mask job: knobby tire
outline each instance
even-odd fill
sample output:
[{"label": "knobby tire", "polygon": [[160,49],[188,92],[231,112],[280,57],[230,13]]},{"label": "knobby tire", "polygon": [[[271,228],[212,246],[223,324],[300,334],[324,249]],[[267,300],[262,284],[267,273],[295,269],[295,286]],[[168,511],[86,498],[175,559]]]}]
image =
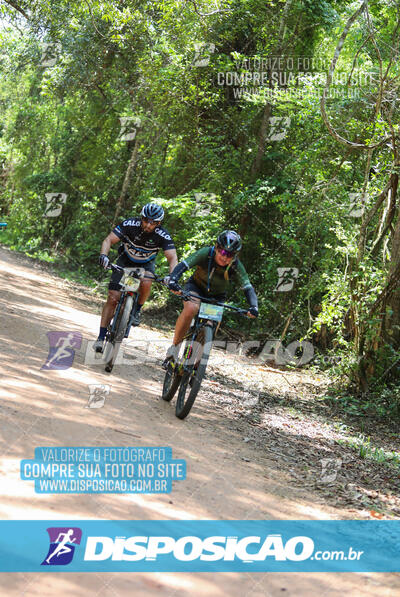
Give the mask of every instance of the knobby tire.
[{"label": "knobby tire", "polygon": [[162,399],[168,402],[171,401],[177,390],[179,386],[180,382],[180,377],[178,373],[178,368],[175,364],[174,368],[169,361],[167,370],[165,374],[162,393]]},{"label": "knobby tire", "polygon": [[[200,388],[202,381],[204,377],[211,349],[211,345],[213,337],[213,330],[211,326],[207,325],[202,327],[194,341],[198,342],[203,347],[200,356],[200,362],[194,375],[192,373],[195,363],[191,366],[189,371],[185,371],[182,376],[177,399],[175,413],[178,418],[183,419],[188,415],[193,405]],[[192,386],[189,385],[190,379],[193,377]]]},{"label": "knobby tire", "polygon": [[[133,303],[133,298],[131,295],[127,295],[124,302],[119,311],[114,332],[114,339],[110,342],[108,342],[105,348],[105,355],[107,360],[105,368],[105,371],[111,372],[116,361],[117,357],[125,332],[129,319]],[[106,350],[109,350],[109,354],[107,354]]]}]

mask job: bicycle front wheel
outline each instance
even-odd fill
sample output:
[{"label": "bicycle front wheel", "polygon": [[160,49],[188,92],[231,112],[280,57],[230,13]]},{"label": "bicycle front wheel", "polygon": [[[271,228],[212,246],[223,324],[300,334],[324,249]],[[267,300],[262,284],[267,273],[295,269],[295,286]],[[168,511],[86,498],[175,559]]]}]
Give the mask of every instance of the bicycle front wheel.
[{"label": "bicycle front wheel", "polygon": [[128,323],[133,302],[133,298],[131,295],[127,295],[124,302],[120,309],[115,323],[114,336],[113,340],[107,342],[104,353],[104,359],[106,363],[105,370],[107,372],[111,372],[115,364],[120,347],[125,334],[125,331]]},{"label": "bicycle front wheel", "polygon": [[195,354],[190,350],[190,359],[193,360],[193,364],[187,367],[183,374],[178,394],[175,413],[178,418],[183,419],[188,415],[194,403],[204,377],[211,349],[213,334],[213,329],[208,324],[202,328],[192,344],[196,343],[194,348]]},{"label": "bicycle front wheel", "polygon": [[167,370],[165,374],[162,393],[162,399],[166,401],[171,401],[177,390],[179,386],[180,382],[180,377],[178,373],[178,368],[175,362],[173,366],[169,361]]}]

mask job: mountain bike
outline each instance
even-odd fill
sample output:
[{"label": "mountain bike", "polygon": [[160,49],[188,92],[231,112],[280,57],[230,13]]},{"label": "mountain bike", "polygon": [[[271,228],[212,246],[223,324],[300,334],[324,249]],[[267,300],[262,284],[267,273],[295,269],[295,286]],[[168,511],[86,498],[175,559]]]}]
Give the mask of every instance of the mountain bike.
[{"label": "mountain bike", "polygon": [[105,372],[111,372],[115,364],[121,344],[124,338],[128,338],[130,330],[136,310],[138,299],[138,291],[141,279],[147,278],[164,285],[163,278],[155,275],[144,275],[144,268],[138,267],[133,267],[123,268],[114,264],[110,264],[108,269],[118,271],[122,271],[123,275],[119,283],[122,286],[120,298],[115,310],[113,318],[108,326],[105,341],[105,345],[103,351],[103,359],[106,363],[105,368]]},{"label": "mountain bike", "polygon": [[[163,283],[163,278],[155,275],[148,276],[144,274],[145,270],[143,267],[123,267],[110,263],[107,269],[124,273],[119,283],[121,287],[121,294],[112,319],[107,329],[103,351],[103,359],[105,363],[105,372],[111,372],[116,362],[120,347],[124,338],[128,338],[130,330],[136,310],[138,299],[138,291],[141,279],[148,278],[158,282]],[[129,245],[134,248],[134,245],[126,235],[122,235],[121,239]]]},{"label": "mountain bike", "polygon": [[[179,388],[176,404],[175,415],[182,420],[189,414],[198,393],[205,374],[214,336],[222,320],[224,309],[229,309],[243,315],[247,314],[248,310],[224,303],[210,298],[201,298],[200,308],[188,333],[184,339],[183,349],[182,356],[175,361],[171,360],[168,364],[163,384],[162,397],[164,401],[171,401]],[[180,297],[184,300],[191,300],[198,295],[183,291]]]},{"label": "mountain bike", "polygon": [[138,299],[138,290],[140,285],[140,281],[144,276],[144,268],[135,267],[129,268],[123,268],[114,264],[110,264],[108,269],[121,272],[123,273],[120,283],[121,287],[121,294],[115,310],[113,318],[108,326],[105,341],[105,345],[103,351],[103,358],[106,364],[105,369],[106,372],[111,372],[114,366],[123,339],[128,337],[133,317],[135,313]]}]

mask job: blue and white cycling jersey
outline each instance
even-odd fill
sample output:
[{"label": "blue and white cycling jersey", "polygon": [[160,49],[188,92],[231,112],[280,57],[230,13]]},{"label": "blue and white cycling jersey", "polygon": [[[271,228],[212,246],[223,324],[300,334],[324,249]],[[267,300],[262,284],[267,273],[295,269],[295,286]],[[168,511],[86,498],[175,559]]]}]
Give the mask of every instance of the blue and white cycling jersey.
[{"label": "blue and white cycling jersey", "polygon": [[123,245],[123,253],[134,263],[139,264],[143,264],[155,259],[160,249],[164,251],[175,248],[172,238],[168,231],[160,226],[156,227],[154,231],[150,233],[144,232],[141,227],[141,218],[132,218],[123,221],[113,229],[113,233],[120,238],[125,234],[133,244],[134,248],[129,246],[122,241]]}]

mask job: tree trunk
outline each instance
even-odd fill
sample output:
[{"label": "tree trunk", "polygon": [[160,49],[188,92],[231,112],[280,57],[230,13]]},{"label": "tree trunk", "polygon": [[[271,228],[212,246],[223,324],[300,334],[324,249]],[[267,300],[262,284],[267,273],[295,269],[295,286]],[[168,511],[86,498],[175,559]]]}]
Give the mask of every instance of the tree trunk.
[{"label": "tree trunk", "polygon": [[21,14],[28,20],[29,20],[29,16],[26,12],[23,7],[22,7],[14,1],[12,0],[5,0],[5,3],[11,6]]},{"label": "tree trunk", "polygon": [[[387,318],[386,325],[386,334],[388,334],[393,347],[397,350],[400,348],[400,285],[397,283],[390,294],[387,302],[393,313]],[[392,238],[391,255],[391,259],[388,278],[388,284],[392,278],[399,275],[400,267],[400,209],[398,206],[397,211],[397,218]],[[396,203],[396,199],[398,184],[398,173],[392,173],[392,198]]]},{"label": "tree trunk", "polygon": [[257,153],[251,169],[251,180],[253,183],[256,179],[259,172],[260,172],[262,160],[265,150],[266,139],[269,127],[269,120],[271,113],[271,105],[268,103],[266,103],[264,109],[261,124],[259,131]]},{"label": "tree trunk", "polygon": [[[271,115],[271,104],[267,101],[264,108],[258,139],[258,144],[257,153],[251,169],[251,181],[253,182],[256,180],[257,176],[261,169],[262,158],[265,151],[265,147],[266,139],[269,127],[269,119]],[[275,53],[279,55],[282,51],[284,46],[284,40],[286,32],[286,25],[290,9],[293,3],[293,0],[287,0],[283,9],[278,36],[278,46]]]},{"label": "tree trunk", "polygon": [[122,187],[120,195],[117,201],[113,221],[112,227],[113,229],[118,222],[118,219],[123,206],[124,201],[128,194],[128,189],[134,172],[137,164],[138,158],[139,140],[139,129],[137,129],[134,145],[132,152],[125,175],[124,181]]}]

